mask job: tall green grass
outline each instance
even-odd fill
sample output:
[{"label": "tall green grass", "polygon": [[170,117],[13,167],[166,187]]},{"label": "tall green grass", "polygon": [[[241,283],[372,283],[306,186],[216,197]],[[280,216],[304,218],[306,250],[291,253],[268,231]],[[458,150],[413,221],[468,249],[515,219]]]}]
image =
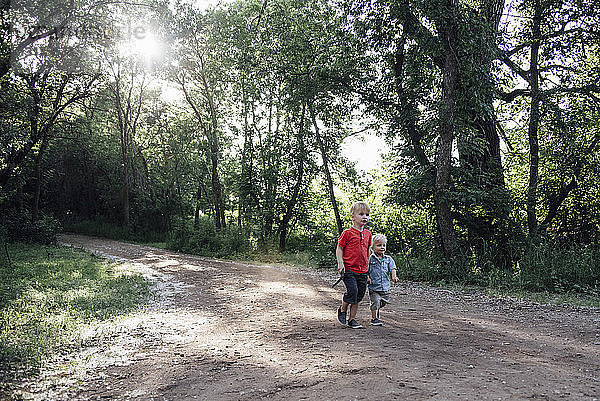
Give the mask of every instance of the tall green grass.
[{"label": "tall green grass", "polygon": [[90,254],[65,247],[59,247],[16,243],[8,245],[10,264],[3,251],[0,257],[0,394],[4,384],[24,374],[34,374],[44,361],[59,350],[78,345],[78,331],[88,323],[111,318],[132,310],[145,299],[149,291],[149,283],[138,274],[128,275],[116,275],[112,265]]},{"label": "tall green grass", "polygon": [[546,291],[558,293],[571,292],[600,292],[600,248],[596,246],[590,246],[575,244],[558,244],[550,242],[543,242],[529,247],[520,260],[516,271],[519,287],[533,291]]},{"label": "tall green grass", "polygon": [[[544,303],[567,303],[577,305],[600,306],[600,247],[577,244],[560,244],[550,241],[527,244],[512,268],[503,269],[483,268],[467,258],[461,260],[462,265],[454,267],[454,270],[467,272],[463,275],[453,274],[452,266],[442,263],[434,257],[427,255],[416,258],[410,258],[410,263],[402,256],[396,257],[398,275],[401,279],[439,284],[456,284],[462,286],[474,286],[488,290],[489,294],[514,296]],[[490,259],[482,258],[478,262],[492,266],[491,259],[492,255],[488,255]]]}]

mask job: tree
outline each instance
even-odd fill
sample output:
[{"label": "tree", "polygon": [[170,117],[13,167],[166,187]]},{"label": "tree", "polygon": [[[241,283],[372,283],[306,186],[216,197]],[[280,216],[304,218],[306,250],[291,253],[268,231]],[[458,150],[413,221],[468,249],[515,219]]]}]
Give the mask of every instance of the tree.
[{"label": "tree", "polygon": [[[343,36],[331,9],[317,1],[299,3],[292,1],[264,2],[235,2],[223,40],[230,49],[231,65],[229,96],[236,101],[233,106],[233,115],[239,116],[239,132],[243,139],[239,183],[239,225],[259,226],[259,238],[268,238],[276,225],[281,246],[289,233],[288,226],[301,205],[296,205],[312,178],[309,172],[313,170],[315,156],[320,158],[332,208],[339,227],[341,223],[334,193],[334,174],[332,167],[345,132],[341,127],[351,103],[340,100],[345,90],[336,83],[348,70],[347,61],[344,57]],[[302,176],[298,168],[299,161],[289,157],[290,152],[303,155],[306,159],[302,164]],[[332,127],[320,128],[325,123]],[[259,213],[249,213],[257,208]]]},{"label": "tree", "polygon": [[108,86],[112,94],[116,116],[116,123],[119,136],[122,177],[122,222],[125,227],[130,224],[130,200],[131,172],[134,154],[135,138],[139,126],[144,100],[144,95],[148,85],[146,72],[139,65],[135,59],[124,60],[120,55],[116,55],[114,59],[109,61],[110,65],[110,79]]},{"label": "tree", "polygon": [[[0,23],[3,29],[0,33],[0,83],[4,95],[0,101],[3,109],[17,99],[9,97],[26,88],[30,89],[30,101],[26,103],[32,107],[28,121],[34,125],[26,131],[31,135],[23,139],[23,130],[10,130],[16,123],[16,115],[5,114],[6,122],[3,126],[2,140],[7,150],[3,152],[0,167],[0,186],[5,187],[12,173],[31,153],[32,149],[42,149],[38,157],[38,165],[50,139],[52,128],[75,103],[90,95],[99,75],[95,49],[104,39],[97,34],[107,22],[108,9],[102,6],[102,2],[84,1],[76,8],[71,1],[53,0],[50,4],[21,0],[12,2],[4,0],[0,6]],[[46,96],[51,97],[54,91],[54,99],[48,105],[44,104]],[[33,202],[34,215],[37,214],[37,201]],[[27,82],[25,86],[20,86],[19,79]],[[34,122],[30,118],[43,120]],[[39,193],[33,197],[39,200]]]},{"label": "tree", "polygon": [[226,50],[217,46],[219,40],[210,34],[219,31],[216,27],[220,20],[216,15],[206,14],[201,14],[191,8],[187,8],[186,17],[179,21],[180,36],[178,44],[181,58],[185,54],[186,61],[181,63],[173,78],[180,86],[184,93],[185,97],[197,120],[200,129],[207,141],[210,170],[215,224],[218,229],[225,226],[225,208],[221,180],[219,175],[220,161],[222,154],[220,135],[221,135],[219,103],[222,99],[222,91],[221,86],[225,81],[222,75],[225,71],[225,67],[221,65],[218,50]]},{"label": "tree", "polygon": [[[374,72],[384,80],[365,74],[366,82],[356,81],[357,90],[367,102],[388,112],[391,120],[392,136],[403,134],[404,144],[410,147],[410,155],[416,159],[423,175],[430,177],[429,192],[433,196],[441,245],[446,259],[453,260],[460,254],[454,224],[454,214],[451,207],[452,191],[451,181],[452,147],[456,134],[458,117],[456,113],[461,74],[459,62],[459,35],[460,14],[458,1],[436,2],[434,7],[425,7],[423,11],[435,26],[437,37],[416,18],[409,2],[358,2],[354,9],[356,21],[354,28],[357,37],[368,34],[363,46],[375,46],[379,69]],[[439,114],[435,124],[438,128],[437,139],[429,137],[418,125],[418,113],[419,97],[430,97],[414,84],[411,75],[419,74],[407,69],[406,53],[415,41],[420,46],[421,50],[440,74]],[[435,150],[435,163],[431,163],[426,153],[424,142],[426,138],[437,143]],[[365,11],[373,16],[374,23],[363,22],[361,15]],[[381,82],[380,87],[374,87],[368,81]],[[435,173],[431,174],[431,166],[435,165]]]},{"label": "tree", "polygon": [[[571,179],[558,183],[559,187],[547,193],[548,199],[540,201],[539,187],[541,182],[548,182],[552,178],[540,176],[540,168],[544,162],[540,156],[540,132],[552,132],[543,126],[552,126],[556,133],[564,131],[564,119],[571,113],[566,105],[572,102],[568,99],[573,95],[584,97],[597,104],[600,88],[597,84],[597,74],[589,72],[590,61],[587,57],[588,51],[597,48],[597,37],[593,28],[598,22],[598,6],[592,2],[562,2],[533,0],[520,3],[517,9],[528,17],[526,24],[522,24],[506,40],[515,39],[514,44],[501,46],[499,58],[513,75],[512,86],[498,92],[500,98],[516,107],[520,97],[528,98],[527,129],[529,164],[526,197],[527,227],[531,238],[543,233],[557,215],[558,210],[569,194],[574,190],[581,175],[582,167],[576,164],[570,171]],[[593,138],[584,149],[584,154],[590,154],[595,150],[597,141]],[[540,203],[549,205],[540,224]],[[515,88],[523,81],[528,88]]]},{"label": "tree", "polygon": [[[35,164],[33,202],[31,206],[32,220],[37,221],[39,213],[39,206],[42,184],[42,161],[46,150],[51,140],[59,131],[58,125],[67,124],[72,117],[65,114],[84,99],[92,95],[99,74],[75,73],[61,72],[44,60],[40,60],[40,65],[32,71],[21,70],[16,78],[22,83],[16,88],[21,88],[23,106],[20,110],[11,108],[7,110],[10,114],[5,115],[9,126],[15,123],[19,117],[23,119],[21,123],[24,129],[15,131],[13,135],[7,136],[7,149],[3,156],[3,162],[0,171],[0,186],[5,187],[13,171],[35,150],[34,160]],[[22,138],[24,143],[19,144],[18,138]]]}]

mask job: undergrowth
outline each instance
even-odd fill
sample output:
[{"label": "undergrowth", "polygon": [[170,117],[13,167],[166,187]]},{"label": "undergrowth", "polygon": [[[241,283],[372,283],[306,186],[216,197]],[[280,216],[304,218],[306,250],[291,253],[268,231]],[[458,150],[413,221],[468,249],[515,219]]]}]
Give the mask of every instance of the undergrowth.
[{"label": "undergrowth", "polygon": [[[509,254],[517,255],[509,267],[499,268],[494,267],[494,260],[499,259],[488,250],[477,255],[465,256],[452,263],[443,262],[438,250],[432,249],[428,251],[416,250],[393,255],[398,269],[398,278],[437,285],[452,285],[475,286],[492,294],[532,299],[547,303],[597,304],[600,297],[600,247],[578,244],[560,244],[549,239],[516,246]],[[200,218],[196,225],[191,221],[182,219],[174,220],[171,232],[167,235],[165,243],[155,243],[156,237],[135,235],[125,229],[105,224],[78,222],[76,231],[116,239],[140,242],[186,253],[209,257],[291,265],[335,270],[337,265],[334,252],[335,242],[324,236],[307,240],[291,235],[288,242],[288,250],[280,252],[278,248],[278,238],[262,239],[253,238],[252,234],[233,225],[217,231],[213,219],[206,216]]]},{"label": "undergrowth", "polygon": [[134,226],[120,226],[107,222],[84,220],[80,220],[66,223],[62,223],[65,231],[117,240],[136,243],[149,243],[164,244],[165,240],[166,234],[152,231],[136,229]]}]

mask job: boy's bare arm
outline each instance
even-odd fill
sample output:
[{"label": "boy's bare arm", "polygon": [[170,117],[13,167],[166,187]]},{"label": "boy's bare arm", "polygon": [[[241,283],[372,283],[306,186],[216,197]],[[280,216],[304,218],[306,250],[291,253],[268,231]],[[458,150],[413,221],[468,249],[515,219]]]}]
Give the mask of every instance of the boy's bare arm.
[{"label": "boy's bare arm", "polygon": [[341,274],[343,273],[345,269],[343,261],[343,249],[338,245],[337,244],[336,251],[336,256],[338,268],[338,272]]},{"label": "boy's bare arm", "polygon": [[391,278],[392,281],[395,282],[399,281],[397,277],[396,269],[392,269]]}]

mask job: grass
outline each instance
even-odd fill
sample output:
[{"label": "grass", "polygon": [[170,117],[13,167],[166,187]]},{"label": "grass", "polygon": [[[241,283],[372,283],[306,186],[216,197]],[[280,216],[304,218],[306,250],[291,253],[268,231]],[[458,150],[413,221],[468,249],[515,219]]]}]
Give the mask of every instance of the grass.
[{"label": "grass", "polygon": [[589,293],[578,293],[574,292],[562,293],[540,292],[533,292],[517,290],[508,290],[488,289],[488,295],[492,297],[509,298],[524,300],[546,305],[569,305],[577,307],[587,307],[600,308],[600,296]]},{"label": "grass", "polygon": [[26,375],[35,375],[42,363],[60,350],[79,346],[78,335],[83,327],[92,322],[109,319],[133,310],[145,299],[149,291],[149,283],[139,274],[122,275],[115,272],[114,265],[90,254],[70,248],[16,243],[8,245],[10,265],[4,253],[0,257],[0,394],[10,381]]},{"label": "grass", "polygon": [[492,270],[484,275],[474,273],[462,279],[448,279],[448,272],[440,264],[425,257],[421,258],[412,258],[409,266],[403,257],[395,257],[398,269],[398,277],[403,280],[421,282],[451,289],[466,289],[484,292],[493,297],[527,300],[541,304],[557,305],[564,304],[568,305],[600,308],[600,290],[596,283],[598,279],[596,257],[588,257],[589,249],[579,249],[579,252],[570,251],[568,254],[562,250],[548,249],[544,248],[542,253],[535,249],[537,258],[533,258],[528,255],[519,268],[510,271],[500,270]]},{"label": "grass", "polygon": [[247,252],[232,256],[231,260],[255,262],[269,264],[281,264],[290,266],[316,268],[318,266],[314,256],[307,252],[295,251],[297,252],[281,252],[274,250],[266,250],[268,251],[254,252]]}]

